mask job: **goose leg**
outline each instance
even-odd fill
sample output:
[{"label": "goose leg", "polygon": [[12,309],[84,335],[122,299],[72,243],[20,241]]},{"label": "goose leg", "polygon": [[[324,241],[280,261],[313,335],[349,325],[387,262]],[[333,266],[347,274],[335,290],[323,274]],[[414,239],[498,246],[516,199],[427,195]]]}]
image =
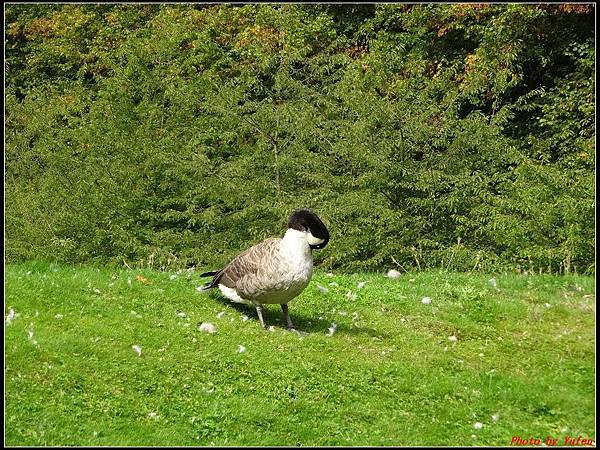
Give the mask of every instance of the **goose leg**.
[{"label": "goose leg", "polygon": [[256,309],[258,317],[262,327],[266,329],[266,326],[263,317],[262,312],[263,310],[262,305],[258,304],[260,303],[255,303],[255,305],[254,305]]},{"label": "goose leg", "polygon": [[291,320],[289,313],[289,309],[287,304],[281,304],[281,308],[283,313],[285,322],[288,330],[295,330],[295,328]]}]

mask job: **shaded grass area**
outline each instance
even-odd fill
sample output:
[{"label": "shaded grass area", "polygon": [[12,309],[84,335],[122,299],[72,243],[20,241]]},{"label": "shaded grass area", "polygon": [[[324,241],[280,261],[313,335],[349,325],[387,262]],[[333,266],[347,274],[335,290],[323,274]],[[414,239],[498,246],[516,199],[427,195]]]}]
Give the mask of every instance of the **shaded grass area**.
[{"label": "shaded grass area", "polygon": [[[284,331],[278,306],[266,306],[265,320],[275,331],[262,331],[253,309],[229,304],[216,293],[208,295],[195,291],[202,282],[194,272],[173,273],[25,263],[5,267],[5,319],[12,308],[16,315],[5,328],[5,442],[12,445],[509,445],[513,436],[555,438],[580,435],[595,440],[595,281],[592,277],[570,276],[495,274],[496,288],[489,281],[492,275],[437,272],[409,273],[394,281],[381,274],[329,275],[317,272],[307,290],[289,304],[292,320],[307,336]],[[212,322],[217,328],[215,335],[197,331],[199,322]],[[332,336],[326,335],[333,322],[337,328]],[[141,346],[141,357],[134,352],[133,345]],[[317,285],[330,289],[323,294]],[[430,296],[430,305],[420,301]]]}]

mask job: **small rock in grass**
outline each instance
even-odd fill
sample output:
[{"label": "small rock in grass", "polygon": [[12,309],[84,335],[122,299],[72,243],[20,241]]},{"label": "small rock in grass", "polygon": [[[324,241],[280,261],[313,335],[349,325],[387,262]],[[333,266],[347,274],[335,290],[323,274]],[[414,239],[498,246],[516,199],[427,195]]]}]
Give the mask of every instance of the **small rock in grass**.
[{"label": "small rock in grass", "polygon": [[432,304],[431,303],[431,298],[429,297],[423,297],[422,299],[422,303],[426,305]]},{"label": "small rock in grass", "polygon": [[547,308],[551,308],[553,306],[551,304],[547,303],[546,303],[543,305]]},{"label": "small rock in grass", "polygon": [[387,277],[393,279],[398,279],[401,277],[401,273],[398,271],[394,269],[392,269],[387,272]]},{"label": "small rock in grass", "polygon": [[213,324],[209,323],[202,323],[198,326],[198,330],[204,332],[211,333],[211,334],[216,332],[216,328]]},{"label": "small rock in grass", "polygon": [[102,292],[97,288],[95,288],[93,289],[94,293],[99,294]]},{"label": "small rock in grass", "polygon": [[473,426],[476,430],[482,429],[483,425],[481,422],[476,422]]},{"label": "small rock in grass", "polygon": [[140,356],[141,358],[142,351],[140,346],[138,345],[133,345],[132,348],[139,358]]},{"label": "small rock in grass", "polygon": [[187,317],[186,313],[182,311],[178,311],[176,314],[177,316],[181,318],[185,318]]}]

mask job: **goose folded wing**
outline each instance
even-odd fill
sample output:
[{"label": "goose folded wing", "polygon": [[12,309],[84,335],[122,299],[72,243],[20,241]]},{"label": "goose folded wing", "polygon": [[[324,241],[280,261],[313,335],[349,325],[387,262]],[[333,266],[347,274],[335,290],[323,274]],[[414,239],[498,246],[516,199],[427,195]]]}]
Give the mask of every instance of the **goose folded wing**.
[{"label": "goose folded wing", "polygon": [[261,284],[267,282],[268,273],[274,263],[278,258],[277,253],[279,245],[280,239],[279,238],[268,239],[250,248],[239,255],[216,275],[213,284],[221,284],[234,289],[243,294],[249,294],[261,288]]}]

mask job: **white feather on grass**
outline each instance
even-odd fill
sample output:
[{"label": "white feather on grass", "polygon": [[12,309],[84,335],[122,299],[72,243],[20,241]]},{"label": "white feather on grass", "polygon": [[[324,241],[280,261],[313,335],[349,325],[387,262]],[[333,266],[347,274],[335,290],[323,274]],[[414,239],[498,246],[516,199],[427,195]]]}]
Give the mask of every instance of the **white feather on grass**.
[{"label": "white feather on grass", "polygon": [[390,269],[387,273],[387,277],[393,279],[398,279],[401,277],[401,273],[398,271],[394,269]]},{"label": "white feather on grass", "polygon": [[332,323],[328,330],[327,336],[332,336],[335,332],[337,328],[337,324],[333,323]]},{"label": "white feather on grass", "polygon": [[216,328],[213,324],[209,323],[202,323],[198,326],[198,330],[204,332],[212,334],[212,333],[216,333]]},{"label": "white feather on grass", "polygon": [[14,319],[15,317],[15,310],[11,308],[10,308],[7,316],[5,321],[7,325],[10,325]]},{"label": "white feather on grass", "polygon": [[320,285],[322,284],[317,284],[317,288],[322,294],[326,294],[330,291],[329,290],[327,287]]}]

